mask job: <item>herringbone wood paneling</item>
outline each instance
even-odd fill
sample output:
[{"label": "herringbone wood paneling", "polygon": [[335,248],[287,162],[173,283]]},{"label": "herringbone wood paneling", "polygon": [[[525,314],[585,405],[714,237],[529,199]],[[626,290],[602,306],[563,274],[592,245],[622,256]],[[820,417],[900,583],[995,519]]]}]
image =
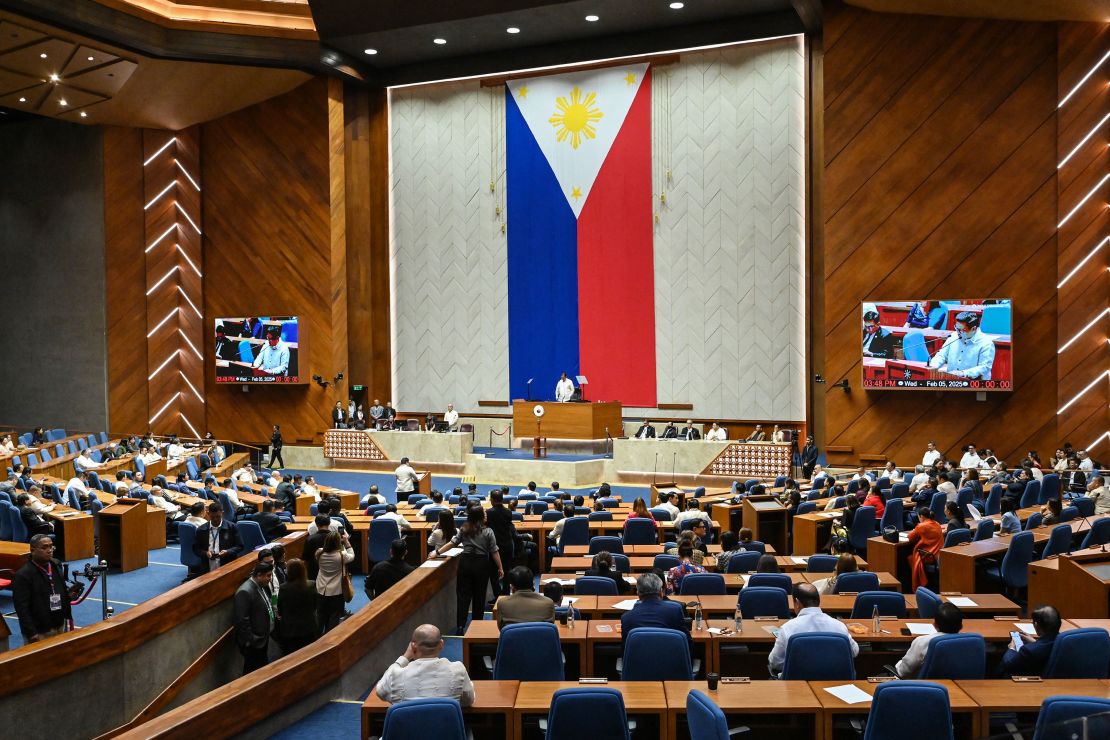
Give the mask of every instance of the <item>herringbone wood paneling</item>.
[{"label": "herringbone wood paneling", "polygon": [[[316,78],[289,93],[202,125],[201,138],[204,198],[204,307],[207,347],[211,341],[212,322],[216,317],[263,314],[300,316],[300,373],[333,375],[333,348],[327,82]],[[333,393],[313,385],[252,387],[246,394],[237,386],[215,386],[211,352],[206,352],[205,385],[208,429],[218,437],[249,441],[268,441],[271,424],[280,423],[287,442],[318,438],[329,425]]]},{"label": "herringbone wood paneling", "polygon": [[[1057,58],[1056,25],[878,14],[831,2],[826,8],[825,182],[825,302],[814,309],[824,312],[826,363],[824,373],[830,384],[846,377],[855,390],[851,394],[826,386],[820,391],[826,407],[826,445],[852,449],[829,458],[845,463],[864,454],[884,454],[907,465],[918,458],[930,438],[950,454],[970,440],[1014,461],[1028,449],[1050,450],[1057,442],[1056,153]],[[860,304],[867,299],[972,297],[1008,297],[1014,300],[1015,390],[976,401],[974,394],[860,391]]]},{"label": "herringbone wood paneling", "polygon": [[134,433],[146,430],[149,411],[145,389],[148,375],[146,337],[147,330],[143,208],[142,133],[138,128],[104,127],[105,260],[108,291],[105,307],[108,355],[108,422],[112,433]]}]

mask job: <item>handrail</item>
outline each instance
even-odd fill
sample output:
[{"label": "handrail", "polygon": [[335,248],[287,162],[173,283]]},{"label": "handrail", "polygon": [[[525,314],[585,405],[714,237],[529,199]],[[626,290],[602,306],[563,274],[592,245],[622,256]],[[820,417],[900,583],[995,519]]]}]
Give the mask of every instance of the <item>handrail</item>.
[{"label": "handrail", "polygon": [[117,736],[154,718],[168,705],[205,669],[212,663],[216,656],[234,640],[234,626],[226,631],[176,678],[154,699],[129,722],[94,739],[96,740],[108,740]]},{"label": "handrail", "polygon": [[[12,650],[0,654],[0,674],[5,677],[0,683],[0,697],[8,696],[46,683],[79,669],[88,667],[123,654],[164,633],[211,608],[227,601],[248,576],[256,561],[250,557],[241,557],[223,567],[187,582],[104,621]],[[294,532],[280,539],[291,557],[298,555],[306,536],[306,532]]]},{"label": "handrail", "polygon": [[270,716],[274,706],[286,706],[302,700],[334,682],[376,645],[408,621],[413,613],[444,588],[456,574],[456,558],[451,558],[440,567],[416,569],[378,598],[311,644],[172,710],[119,736],[127,740],[150,740],[154,738],[195,738],[197,727],[218,725],[222,734],[233,735],[246,730]]},{"label": "handrail", "polygon": [[[176,436],[179,441],[188,442],[196,442],[208,444],[230,444],[237,445],[255,450],[262,451],[262,447],[235,440],[214,438],[209,440],[198,437],[185,437],[178,435],[167,435],[151,434],[152,438],[164,440],[168,439],[172,436]],[[67,436],[76,436],[99,435],[102,430],[112,439],[134,436],[141,439],[149,432],[115,432],[106,429],[93,431],[87,430],[73,430],[66,428]],[[42,425],[28,427],[24,425],[4,424],[0,422],[0,429],[4,433],[10,432],[16,435],[32,431]],[[44,426],[44,430],[48,428]],[[55,444],[51,442],[47,444]]]}]

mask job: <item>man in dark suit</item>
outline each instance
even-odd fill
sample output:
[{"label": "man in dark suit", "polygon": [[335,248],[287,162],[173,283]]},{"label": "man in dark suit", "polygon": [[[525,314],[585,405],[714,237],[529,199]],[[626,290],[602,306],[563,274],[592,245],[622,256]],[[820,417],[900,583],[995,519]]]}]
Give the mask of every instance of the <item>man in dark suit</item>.
[{"label": "man in dark suit", "polygon": [[219,501],[212,501],[208,505],[209,522],[198,528],[193,545],[193,552],[200,560],[200,564],[191,568],[190,573],[193,578],[207,573],[214,567],[226,565],[241,554],[243,546],[239,531],[233,523],[225,521],[223,508]]},{"label": "man in dark suit", "polygon": [[640,439],[656,438],[656,432],[653,426],[650,425],[646,418],[643,423],[636,433],[635,438]]},{"label": "man in dark suit", "polygon": [[316,552],[323,547],[325,539],[331,531],[331,518],[325,514],[318,514],[314,521],[317,531],[309,536],[305,542],[303,550],[303,558],[307,570],[308,580],[314,582],[318,573],[318,565],[316,557]]},{"label": "man in dark suit", "polygon": [[285,474],[282,478],[282,482],[277,485],[274,492],[274,498],[279,506],[292,514],[295,510],[295,504],[296,494],[291,475]]},{"label": "man in dark suit", "polygon": [[878,312],[872,310],[864,313],[863,320],[863,329],[862,348],[864,357],[870,357],[888,359],[896,359],[896,349],[899,345],[898,339],[888,330],[880,327],[880,317]]},{"label": "man in dark suit", "polygon": [[[503,565],[508,566],[514,561],[516,549],[516,531],[512,519],[512,513],[504,504],[504,489],[491,491],[490,498],[491,507],[486,511],[487,519],[487,524],[493,531]],[[495,601],[501,595],[508,592],[507,585],[497,578],[496,569],[491,569],[491,584]]]},{"label": "man in dark suit", "polygon": [[685,440],[696,440],[701,438],[701,434],[694,426],[692,420],[687,420],[686,424],[679,434],[679,438]]},{"label": "man in dark suit", "polygon": [[21,567],[12,578],[13,601],[25,645],[64,632],[71,613],[68,587],[64,578],[63,564],[54,557],[54,542],[49,536],[40,534],[30,537],[30,556],[28,562]]},{"label": "man in dark suit", "polygon": [[638,601],[631,610],[624,612],[621,618],[621,627],[622,643],[632,629],[640,627],[659,627],[680,630],[689,637],[689,627],[686,621],[683,607],[680,603],[663,599],[663,581],[653,573],[646,573],[638,578],[636,587],[638,596]]},{"label": "man in dark suit", "polygon": [[343,429],[347,428],[347,417],[346,412],[342,406],[341,402],[337,402],[332,412],[333,427],[337,429]]},{"label": "man in dark suit", "polygon": [[286,523],[274,513],[275,501],[267,498],[262,504],[262,511],[248,516],[247,518],[258,523],[266,542],[270,542],[286,534],[287,528]]},{"label": "man in dark suit", "polygon": [[250,578],[241,585],[234,595],[234,621],[236,641],[244,660],[243,675],[267,665],[269,640],[275,622],[274,613],[274,605],[270,596],[270,585],[273,575],[273,564],[259,561],[254,567]]},{"label": "man in dark suit", "polygon": [[800,454],[803,478],[809,479],[812,474],[813,470],[817,463],[819,455],[819,451],[814,442],[812,435],[806,437],[806,443]]},{"label": "man in dark suit", "polygon": [[998,671],[1002,677],[1021,676],[1039,676],[1044,669],[1051,654],[1055,640],[1061,627],[1061,618],[1055,607],[1046,604],[1035,609],[1032,615],[1032,622],[1037,635],[1036,639],[1023,633],[1021,637],[1023,642],[1019,649],[1010,648],[1003,657]]},{"label": "man in dark suit", "polygon": [[666,439],[673,439],[678,437],[678,431],[673,421],[668,423],[661,436],[661,438]]},{"label": "man in dark suit", "polygon": [[375,564],[365,582],[364,587],[369,599],[373,599],[380,595],[415,569],[405,561],[407,550],[407,541],[403,538],[398,538],[391,543],[390,558]]}]

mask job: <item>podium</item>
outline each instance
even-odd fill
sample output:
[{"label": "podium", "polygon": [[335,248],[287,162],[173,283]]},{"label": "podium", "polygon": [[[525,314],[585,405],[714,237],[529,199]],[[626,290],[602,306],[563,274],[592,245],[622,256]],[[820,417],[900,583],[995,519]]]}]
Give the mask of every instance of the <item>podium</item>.
[{"label": "podium", "polygon": [[432,490],[432,476],[430,471],[416,471],[416,483],[414,488],[414,492],[430,497]]},{"label": "podium", "polygon": [[772,497],[752,496],[744,499],[742,503],[742,518],[743,526],[752,530],[754,539],[773,546],[778,554],[789,552],[787,545],[787,511],[785,507]]},{"label": "podium", "polygon": [[613,437],[622,437],[622,407],[620,402],[582,402],[578,403],[536,402],[517,399],[513,403],[513,420],[514,436],[530,438],[537,436],[537,420],[533,412],[534,406],[543,406],[542,429],[540,435],[549,439],[578,439],[583,440],[606,439],[606,428]]},{"label": "podium", "polygon": [[146,501],[121,498],[116,503],[102,509],[98,514],[99,520],[100,557],[112,567],[118,568],[122,573],[146,567],[148,563],[147,535],[148,521]]},{"label": "podium", "polygon": [[1110,617],[1110,552],[1102,552],[1098,547],[1059,556],[1058,584],[1058,592],[1060,599],[1056,604],[1062,618],[1095,618],[1104,619]]}]

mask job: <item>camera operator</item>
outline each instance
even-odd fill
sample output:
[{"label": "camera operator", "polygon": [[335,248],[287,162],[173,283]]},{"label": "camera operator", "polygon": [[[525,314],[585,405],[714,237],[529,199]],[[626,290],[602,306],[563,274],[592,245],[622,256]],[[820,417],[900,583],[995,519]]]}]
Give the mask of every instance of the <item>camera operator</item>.
[{"label": "camera operator", "polygon": [[24,641],[28,644],[63,633],[71,617],[69,590],[64,577],[62,563],[54,558],[54,542],[48,535],[38,534],[30,538],[30,559],[13,577],[12,585],[15,607]]}]

